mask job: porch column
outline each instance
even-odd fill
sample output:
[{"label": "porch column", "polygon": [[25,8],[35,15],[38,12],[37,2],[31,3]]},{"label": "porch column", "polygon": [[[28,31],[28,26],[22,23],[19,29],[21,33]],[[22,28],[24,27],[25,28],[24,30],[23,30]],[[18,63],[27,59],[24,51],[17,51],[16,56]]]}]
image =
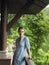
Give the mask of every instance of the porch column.
[{"label": "porch column", "polygon": [[6,49],[7,37],[6,27],[7,19],[7,0],[0,0],[2,1],[1,6],[1,24],[0,22],[1,27],[1,31],[0,36],[1,34],[0,43],[0,50],[3,51]]}]

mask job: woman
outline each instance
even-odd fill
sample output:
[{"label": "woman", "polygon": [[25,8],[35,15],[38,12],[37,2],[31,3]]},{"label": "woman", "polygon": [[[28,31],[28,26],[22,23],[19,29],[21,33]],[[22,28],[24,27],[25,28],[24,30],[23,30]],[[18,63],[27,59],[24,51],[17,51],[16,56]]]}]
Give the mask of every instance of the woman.
[{"label": "woman", "polygon": [[25,36],[24,35],[24,28],[23,27],[19,27],[18,31],[19,35],[19,37],[15,40],[15,44],[16,48],[14,53],[12,65],[25,65],[25,62],[24,57],[29,56],[30,60],[31,59],[30,54],[30,46],[29,39]]}]

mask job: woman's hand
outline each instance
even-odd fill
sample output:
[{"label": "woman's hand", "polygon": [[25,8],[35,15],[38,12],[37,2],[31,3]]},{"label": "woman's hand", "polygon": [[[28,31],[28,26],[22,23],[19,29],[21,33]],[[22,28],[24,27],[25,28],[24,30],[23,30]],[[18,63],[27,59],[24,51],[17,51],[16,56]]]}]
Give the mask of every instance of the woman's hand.
[{"label": "woman's hand", "polygon": [[32,57],[30,55],[30,49],[27,49],[28,57],[29,55],[28,59],[32,60]]},{"label": "woman's hand", "polygon": [[27,58],[31,60],[32,60],[32,57]]}]

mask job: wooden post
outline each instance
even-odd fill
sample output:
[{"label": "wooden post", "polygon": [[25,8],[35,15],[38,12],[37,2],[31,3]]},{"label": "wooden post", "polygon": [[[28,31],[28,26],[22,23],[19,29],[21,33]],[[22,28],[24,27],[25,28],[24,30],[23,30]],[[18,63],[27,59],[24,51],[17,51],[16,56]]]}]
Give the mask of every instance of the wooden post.
[{"label": "wooden post", "polygon": [[6,28],[7,18],[7,0],[0,0],[2,1],[1,6],[1,24],[0,22],[1,26],[1,32],[0,36],[1,34],[0,45],[0,50],[3,51],[6,49],[6,44],[7,40],[6,42],[7,36]]}]

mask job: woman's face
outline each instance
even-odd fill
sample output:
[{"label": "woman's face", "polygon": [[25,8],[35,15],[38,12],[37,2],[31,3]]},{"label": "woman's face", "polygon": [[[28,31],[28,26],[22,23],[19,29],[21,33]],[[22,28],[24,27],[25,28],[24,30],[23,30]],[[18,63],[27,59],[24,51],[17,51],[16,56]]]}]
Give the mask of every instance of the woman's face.
[{"label": "woman's face", "polygon": [[24,36],[24,29],[20,29],[19,32],[18,32],[20,37]]}]

